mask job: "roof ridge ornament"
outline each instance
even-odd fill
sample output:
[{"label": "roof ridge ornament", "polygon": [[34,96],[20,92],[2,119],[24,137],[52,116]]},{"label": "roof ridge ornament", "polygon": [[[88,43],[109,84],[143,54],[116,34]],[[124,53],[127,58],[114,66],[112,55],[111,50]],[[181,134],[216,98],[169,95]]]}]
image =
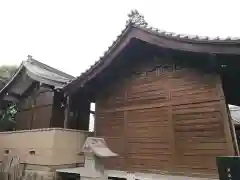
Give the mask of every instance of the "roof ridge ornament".
[{"label": "roof ridge ornament", "polygon": [[139,13],[136,9],[132,10],[131,11],[128,15],[129,18],[128,23],[134,24],[136,25],[147,26],[148,24],[145,20],[143,15]]},{"label": "roof ridge ornament", "polygon": [[33,57],[30,55],[28,55],[27,58],[27,60],[33,60]]}]

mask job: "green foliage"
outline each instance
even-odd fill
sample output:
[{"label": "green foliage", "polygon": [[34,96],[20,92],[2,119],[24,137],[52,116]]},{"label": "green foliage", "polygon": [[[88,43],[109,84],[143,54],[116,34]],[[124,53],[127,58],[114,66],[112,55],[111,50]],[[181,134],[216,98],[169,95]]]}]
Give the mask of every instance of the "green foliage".
[{"label": "green foliage", "polygon": [[15,116],[17,112],[17,108],[16,104],[13,104],[9,105],[5,110],[4,109],[0,115],[0,121],[6,121],[6,120],[10,121],[14,121]]},{"label": "green foliage", "polygon": [[8,65],[10,66],[5,65],[1,65],[3,66],[0,66],[0,79],[2,76],[5,80],[6,77],[7,79],[11,77],[16,71],[17,70],[17,66],[12,66]]},{"label": "green foliage", "polygon": [[0,112],[0,128],[1,130],[12,129],[13,126],[14,128],[15,122],[15,116],[17,112],[18,109],[17,108],[16,104],[10,104],[7,108],[1,111]]},{"label": "green foliage", "polygon": [[[9,104],[7,108],[0,110],[0,129],[8,129],[14,126],[15,122],[14,120],[17,112],[17,108],[16,104]],[[2,86],[3,84],[4,86],[4,82],[8,81],[8,79],[10,79],[12,75],[16,72],[17,68],[16,66],[10,66],[2,65],[4,66],[0,66],[0,83],[3,82]],[[1,86],[0,88],[1,90]]]}]

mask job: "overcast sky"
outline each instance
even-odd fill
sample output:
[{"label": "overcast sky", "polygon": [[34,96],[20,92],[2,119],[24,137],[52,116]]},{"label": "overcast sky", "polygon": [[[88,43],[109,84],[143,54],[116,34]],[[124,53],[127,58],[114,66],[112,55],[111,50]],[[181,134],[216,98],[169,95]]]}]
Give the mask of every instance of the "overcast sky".
[{"label": "overcast sky", "polygon": [[19,65],[23,59],[24,61],[28,54],[32,55],[35,59],[66,72],[72,75],[77,76],[97,60],[111,44],[116,38],[124,27],[127,19],[127,15],[131,9],[136,9],[145,16],[146,21],[152,26],[169,31],[179,33],[215,36],[240,36],[239,13],[239,1],[223,0],[162,0],[114,0],[50,0],[0,0],[0,65],[5,64],[14,64]]}]

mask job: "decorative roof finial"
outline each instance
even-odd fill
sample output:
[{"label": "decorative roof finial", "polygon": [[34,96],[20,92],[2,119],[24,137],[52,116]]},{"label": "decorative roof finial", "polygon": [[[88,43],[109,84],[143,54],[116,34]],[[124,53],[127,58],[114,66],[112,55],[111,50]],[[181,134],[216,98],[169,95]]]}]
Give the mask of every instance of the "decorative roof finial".
[{"label": "decorative roof finial", "polygon": [[27,58],[27,60],[32,60],[34,58],[30,55],[28,55]]},{"label": "decorative roof finial", "polygon": [[131,10],[131,11],[128,15],[129,19],[128,23],[129,22],[133,24],[147,26],[148,24],[145,20],[143,15],[142,15],[136,10]]}]

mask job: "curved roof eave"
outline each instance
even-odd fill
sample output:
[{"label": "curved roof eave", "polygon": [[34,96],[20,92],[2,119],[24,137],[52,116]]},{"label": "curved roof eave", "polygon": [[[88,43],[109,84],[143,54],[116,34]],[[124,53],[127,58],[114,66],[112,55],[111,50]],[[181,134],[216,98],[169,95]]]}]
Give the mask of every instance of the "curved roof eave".
[{"label": "curved roof eave", "polygon": [[116,54],[120,52],[124,47],[128,43],[129,43],[131,39],[136,39],[144,41],[151,44],[158,45],[156,46],[167,48],[189,52],[207,53],[214,54],[233,54],[240,55],[240,38],[225,38],[225,39],[217,37],[215,38],[196,36],[185,35],[166,32],[149,26],[145,24],[139,24],[129,21],[126,26],[121,33],[104,54],[99,60],[94,63],[91,67],[84,72],[77,78],[69,83],[64,87],[65,91],[72,91],[72,85],[78,83],[77,87],[80,87],[84,85],[87,80],[92,79],[88,77],[94,75],[98,74],[93,72],[97,69],[102,69],[106,67],[109,62],[113,60]]},{"label": "curved roof eave", "polygon": [[53,86],[56,88],[60,88],[64,87],[65,84],[68,84],[66,83],[65,83],[55,80],[57,79],[52,80],[54,79],[48,79],[50,78],[43,77],[38,74],[28,70],[28,68],[26,72],[28,76],[32,79],[41,83]]},{"label": "curved roof eave", "polygon": [[22,71],[25,70],[25,73],[32,79],[39,82],[53,86],[56,88],[62,88],[74,78],[73,76],[67,74],[55,69],[40,62],[30,58],[29,60],[23,61],[15,73],[0,91],[0,95],[2,95],[11,85]]},{"label": "curved roof eave", "polygon": [[[64,73],[60,73],[54,69],[50,67],[49,66],[46,70],[45,66],[39,65],[40,61],[36,66],[36,60],[34,60],[34,64],[32,61],[27,61],[23,62],[26,69],[26,71],[27,75],[33,79],[33,80],[38,81],[42,83],[54,86],[56,88],[61,88],[69,82],[73,77]],[[49,69],[50,68],[52,69]]]}]

